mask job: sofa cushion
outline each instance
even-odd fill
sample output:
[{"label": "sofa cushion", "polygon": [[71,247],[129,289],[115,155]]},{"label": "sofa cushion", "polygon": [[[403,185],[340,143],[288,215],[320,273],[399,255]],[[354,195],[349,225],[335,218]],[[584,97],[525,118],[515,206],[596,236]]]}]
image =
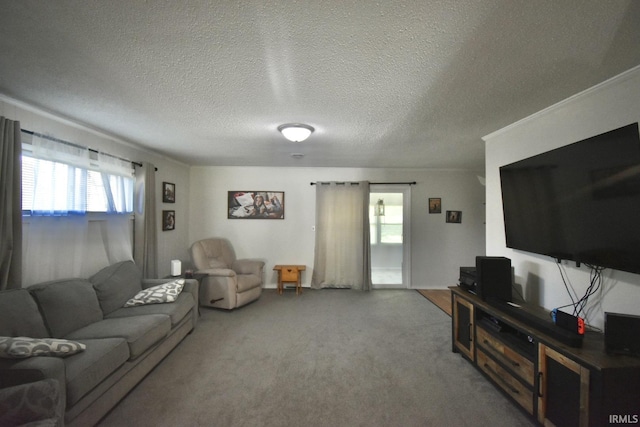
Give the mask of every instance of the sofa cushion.
[{"label": "sofa cushion", "polygon": [[111,313],[104,318],[115,318],[128,317],[149,314],[162,314],[170,316],[172,327],[176,326],[190,311],[195,305],[193,295],[189,293],[184,292],[180,294],[175,302],[167,304],[155,304],[131,307],[122,308]]},{"label": "sofa cushion", "polygon": [[77,342],[62,339],[46,338],[14,337],[4,337],[0,336],[0,357],[13,359],[20,358],[26,358],[36,356],[45,356],[66,357],[85,350],[85,345]]},{"label": "sofa cushion", "polygon": [[106,338],[104,339],[91,339],[81,340],[86,346],[86,350],[81,354],[75,355],[64,359],[66,380],[67,409],[75,404],[85,395],[115,371],[127,361],[129,357],[129,350],[125,339],[121,338]]},{"label": "sofa cushion", "polygon": [[123,261],[104,268],[94,275],[89,279],[95,289],[102,311],[106,315],[120,308],[132,297],[142,290],[141,284],[142,276],[140,271],[133,261]]},{"label": "sofa cushion", "polygon": [[129,346],[129,359],[135,359],[163,338],[168,335],[171,329],[171,322],[169,316],[158,314],[151,314],[147,315],[141,315],[134,318],[129,317],[117,318],[110,318],[97,322],[75,331],[65,338],[75,340],[94,339],[115,337],[124,338]]},{"label": "sofa cushion", "polygon": [[184,279],[179,279],[177,280],[161,284],[144,289],[139,292],[125,303],[124,307],[133,307],[142,305],[155,304],[170,303],[176,301],[184,286]]},{"label": "sofa cushion", "polygon": [[28,288],[38,304],[50,333],[52,337],[63,338],[69,333],[94,322],[102,320],[103,316],[96,294],[90,282],[84,279],[66,279],[34,285]]},{"label": "sofa cushion", "polygon": [[35,301],[27,289],[20,289],[16,290],[9,290],[0,292],[0,336],[25,336],[39,338],[44,338],[50,336]]}]

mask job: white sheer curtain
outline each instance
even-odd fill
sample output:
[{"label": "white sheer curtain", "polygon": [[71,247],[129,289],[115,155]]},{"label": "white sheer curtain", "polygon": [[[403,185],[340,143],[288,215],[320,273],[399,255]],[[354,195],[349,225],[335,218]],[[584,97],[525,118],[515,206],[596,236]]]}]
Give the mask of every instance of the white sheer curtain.
[{"label": "white sheer curtain", "polygon": [[55,217],[51,216],[35,216],[23,219],[23,287],[29,286],[36,283],[68,277],[81,277],[83,273],[84,256],[88,251],[88,222],[84,216]]},{"label": "white sheer curtain", "polygon": [[103,267],[116,262],[133,259],[133,180],[131,163],[100,154],[53,138],[35,134],[25,149],[22,180],[23,196],[23,286],[67,277],[88,277]]},{"label": "white sheer curtain", "polygon": [[97,160],[91,163],[101,172],[102,183],[106,200],[104,210],[109,213],[114,213],[133,212],[133,202],[134,182],[132,178],[132,166],[131,162],[103,153],[97,153]]},{"label": "white sheer curtain", "polygon": [[131,215],[120,214],[116,215],[94,215],[90,217],[85,215],[59,216],[36,216],[23,218],[23,287],[29,286],[41,282],[71,277],[88,277],[103,267],[117,262],[132,259],[132,222]]},{"label": "white sheer curtain", "polygon": [[369,203],[369,183],[365,181],[356,183],[317,183],[316,188],[316,235],[314,265],[312,284],[312,288],[348,288],[362,290],[371,290],[370,263],[369,227],[368,207]]}]

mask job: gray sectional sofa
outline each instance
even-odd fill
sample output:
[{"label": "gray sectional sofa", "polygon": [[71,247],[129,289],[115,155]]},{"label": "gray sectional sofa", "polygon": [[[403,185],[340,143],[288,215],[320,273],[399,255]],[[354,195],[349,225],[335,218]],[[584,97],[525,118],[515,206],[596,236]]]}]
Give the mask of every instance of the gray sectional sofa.
[{"label": "gray sectional sofa", "polygon": [[141,291],[168,281],[164,279],[151,280],[143,279],[137,266],[130,260],[109,266],[88,279],[69,279],[39,284],[23,289],[0,292],[0,337],[19,337],[64,339],[84,348],[72,355],[13,358],[0,357],[0,400],[2,389],[52,379],[59,388],[64,408],[64,420],[57,420],[58,425],[94,425],[130,391],[148,373],[195,328],[198,318],[198,281],[190,279],[184,280],[184,287],[173,302],[148,304],[124,308],[125,303]]}]

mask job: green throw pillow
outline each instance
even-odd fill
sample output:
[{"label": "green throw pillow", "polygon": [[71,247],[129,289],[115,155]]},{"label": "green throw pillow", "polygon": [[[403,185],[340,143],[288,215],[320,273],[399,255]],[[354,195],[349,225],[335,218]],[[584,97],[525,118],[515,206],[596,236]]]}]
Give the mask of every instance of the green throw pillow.
[{"label": "green throw pillow", "polygon": [[156,304],[172,302],[176,301],[184,286],[184,279],[179,279],[174,281],[162,284],[145,289],[139,292],[132,298],[125,303],[124,307],[131,307],[149,304]]},{"label": "green throw pillow", "polygon": [[85,350],[87,345],[81,343],[62,339],[48,338],[10,337],[0,337],[0,357],[12,359],[33,357],[34,356],[51,356],[64,357],[72,355]]}]

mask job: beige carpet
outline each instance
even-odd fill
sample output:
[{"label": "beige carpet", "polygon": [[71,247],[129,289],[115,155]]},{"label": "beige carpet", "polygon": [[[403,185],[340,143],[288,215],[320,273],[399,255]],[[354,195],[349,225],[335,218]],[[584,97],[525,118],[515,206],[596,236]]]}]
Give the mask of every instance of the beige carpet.
[{"label": "beige carpet", "polygon": [[343,290],[305,290],[301,296],[289,291],[279,296],[275,290],[265,290],[258,301],[231,312],[204,308],[197,328],[161,363],[100,423],[101,427],[135,426],[140,427],[211,426],[220,427],[337,427],[488,426],[523,427],[535,424],[476,369],[451,348],[451,318],[414,290],[377,290],[370,292]]}]

